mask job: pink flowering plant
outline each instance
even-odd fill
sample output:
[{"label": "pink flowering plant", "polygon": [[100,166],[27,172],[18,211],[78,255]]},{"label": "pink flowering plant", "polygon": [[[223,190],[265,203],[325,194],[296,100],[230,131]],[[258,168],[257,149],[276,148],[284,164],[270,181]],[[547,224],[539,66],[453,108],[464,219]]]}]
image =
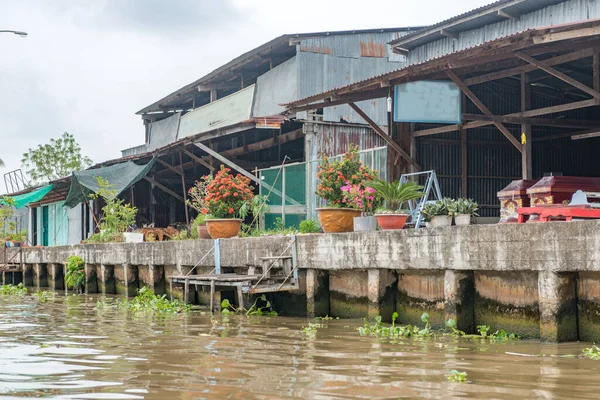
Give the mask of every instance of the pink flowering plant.
[{"label": "pink flowering plant", "polygon": [[375,190],[363,183],[352,184],[346,180],[346,184],[340,188],[342,195],[342,203],[345,207],[360,210],[367,215],[372,214],[375,207]]}]

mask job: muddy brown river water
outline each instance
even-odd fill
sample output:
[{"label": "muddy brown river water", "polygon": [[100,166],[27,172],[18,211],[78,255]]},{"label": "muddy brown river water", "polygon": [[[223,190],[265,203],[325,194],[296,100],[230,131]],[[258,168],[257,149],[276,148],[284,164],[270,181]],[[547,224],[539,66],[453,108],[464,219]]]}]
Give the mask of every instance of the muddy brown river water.
[{"label": "muddy brown river water", "polygon": [[[72,296],[41,302],[34,295],[19,299],[0,295],[0,398],[33,397],[83,399],[386,399],[410,398],[449,399],[600,399],[600,361],[558,357],[562,355],[578,354],[588,343],[542,344],[534,340],[499,343],[449,338],[402,340],[396,343],[371,337],[361,337],[356,329],[363,321],[351,320],[321,321],[315,339],[307,339],[299,330],[311,320],[281,317],[212,317],[198,310],[184,317],[156,318],[129,315],[119,310],[96,310],[97,297]],[[469,384],[448,383],[447,374],[453,369],[468,372]]]}]

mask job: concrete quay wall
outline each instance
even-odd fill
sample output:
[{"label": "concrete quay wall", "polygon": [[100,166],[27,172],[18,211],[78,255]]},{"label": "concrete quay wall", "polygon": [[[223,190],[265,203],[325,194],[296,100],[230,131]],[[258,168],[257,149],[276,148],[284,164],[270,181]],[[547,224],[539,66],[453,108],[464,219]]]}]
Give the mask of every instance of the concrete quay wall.
[{"label": "concrete quay wall", "polygon": [[[428,312],[433,326],[440,327],[450,318],[456,319],[459,329],[472,333],[477,325],[491,325],[492,331],[500,329],[547,341],[600,340],[600,221],[509,225],[490,225],[363,233],[298,235],[296,243],[300,290],[268,294],[276,309],[282,314],[315,317],[327,315],[344,318],[373,318],[379,314],[388,321],[394,311],[399,313],[398,323],[420,324],[420,314]],[[6,283],[23,283],[36,287],[63,288],[61,268],[69,255],[80,255],[86,263],[86,292],[133,296],[138,287],[149,286],[157,292],[182,297],[182,289],[169,285],[169,276],[187,274],[196,265],[193,274],[209,273],[214,267],[213,240],[91,245],[23,249],[24,273],[3,276]],[[271,236],[255,238],[223,240],[219,241],[221,266],[227,270],[261,264],[260,257],[291,255],[291,237]],[[204,304],[208,299],[204,292],[190,293],[189,301]]]}]

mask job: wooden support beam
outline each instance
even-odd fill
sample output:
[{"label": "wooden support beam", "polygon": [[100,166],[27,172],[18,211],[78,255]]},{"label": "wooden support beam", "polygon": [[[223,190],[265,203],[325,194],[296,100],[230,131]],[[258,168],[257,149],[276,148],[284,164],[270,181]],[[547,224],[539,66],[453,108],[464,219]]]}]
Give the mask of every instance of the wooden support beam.
[{"label": "wooden support beam", "polygon": [[600,54],[596,53],[594,53],[593,58],[593,86],[594,90],[600,92]]},{"label": "wooden support beam", "polygon": [[497,11],[498,15],[499,16],[507,19],[518,20],[519,18],[512,15],[505,11],[501,9]]},{"label": "wooden support beam", "polygon": [[[490,116],[494,116],[491,112],[477,97],[460,79],[452,70],[447,70],[446,72],[448,76],[463,92],[484,114]],[[519,151],[522,151],[521,146],[519,142],[512,134],[501,122],[494,121],[492,122]]]},{"label": "wooden support beam", "polygon": [[170,189],[154,180],[154,179],[145,176],[144,179],[173,197],[182,202],[185,203],[184,198],[179,195]]},{"label": "wooden support beam", "polygon": [[600,27],[594,25],[593,27],[577,29],[578,30],[569,30],[561,32],[554,32],[543,35],[533,37],[533,43],[538,44],[554,42],[591,36],[600,35]]},{"label": "wooden support beam", "polygon": [[211,173],[216,169],[211,165],[209,164],[201,158],[196,156],[196,155],[189,151],[184,147],[182,147],[182,151],[191,158],[202,165],[209,169]]},{"label": "wooden support beam", "polygon": [[329,107],[346,104],[367,99],[380,98],[386,97],[389,91],[389,87],[381,87],[379,82],[377,89],[371,90],[367,90],[361,93],[353,93],[352,95],[340,96],[329,101],[325,101],[292,108],[289,112],[299,112],[319,109]]},{"label": "wooden support beam", "polygon": [[496,120],[504,123],[515,124],[527,124],[543,126],[558,127],[579,129],[580,128],[588,128],[591,126],[598,126],[600,129],[600,121],[586,120],[564,119],[558,118],[554,119],[544,118],[531,118],[521,117],[499,116],[492,117],[481,114],[462,114],[462,119],[468,121],[489,121]]},{"label": "wooden support beam", "polygon": [[172,166],[159,158],[157,158],[156,161],[170,170],[174,172],[183,177],[184,176],[183,172],[179,169]]},{"label": "wooden support beam", "polygon": [[585,130],[573,132],[569,132],[551,135],[547,136],[537,137],[533,139],[534,142],[551,140],[565,138],[570,138],[574,136],[583,136],[597,133],[600,130],[596,129],[592,129],[590,130]]},{"label": "wooden support beam", "polygon": [[468,131],[464,129],[460,131],[461,155],[461,197],[467,198],[468,182],[468,136]]},{"label": "wooden support beam", "polygon": [[454,39],[458,39],[458,33],[449,31],[445,29],[441,29],[440,32],[441,35]]},{"label": "wooden support beam", "polygon": [[[503,70],[477,76],[465,79],[464,82],[468,87],[473,85],[517,75],[524,72],[530,72],[536,70],[537,67],[528,63],[520,66]],[[583,58],[589,57],[598,52],[598,48],[593,47],[591,48],[587,48],[551,58],[543,61],[549,66],[553,66],[577,60]]]},{"label": "wooden support beam", "polygon": [[211,149],[207,146],[199,142],[194,142],[193,144],[211,156],[222,162],[224,164],[236,170],[243,175],[260,185],[261,181],[255,176],[228,159],[217,152]]},{"label": "wooden support beam", "polygon": [[[187,200],[187,192],[185,178],[184,174],[182,172],[181,176],[181,180],[183,196],[185,212],[186,222],[187,225],[190,225],[189,212]],[[183,161],[182,152],[179,152],[180,169],[183,171]]]},{"label": "wooden support beam", "polygon": [[598,132],[594,132],[579,134],[575,134],[571,136],[572,141],[573,140],[577,140],[593,138],[598,137],[600,136],[600,131],[596,131]]},{"label": "wooden support beam", "polygon": [[[576,109],[584,108],[598,105],[599,101],[595,99],[581,101],[543,108],[517,113],[508,114],[501,117],[533,117],[541,115],[556,113]],[[415,137],[427,136],[442,133],[456,131],[462,129],[471,129],[494,124],[490,121],[474,121],[464,124],[460,124],[428,129],[413,132],[412,135]]]},{"label": "wooden support beam", "polygon": [[515,56],[531,64],[553,76],[569,84],[590,95],[596,99],[600,99],[600,92],[597,91],[580,82],[557,70],[553,68],[548,65],[543,61],[539,61],[530,56],[526,54],[521,52],[516,52]]},{"label": "wooden support beam", "polygon": [[[533,179],[532,162],[532,149],[531,124],[527,123],[523,123],[521,126],[522,138],[525,138],[525,143],[522,143],[522,179],[527,180]],[[529,81],[529,77],[526,73],[522,73],[521,76],[520,92],[521,98],[521,111],[527,111],[531,106],[531,86]]]},{"label": "wooden support beam", "polygon": [[361,109],[354,103],[350,101],[349,106],[362,117],[373,130],[381,137],[398,153],[414,167],[420,171],[421,169],[420,165],[411,158],[409,154],[405,151],[386,133]]}]

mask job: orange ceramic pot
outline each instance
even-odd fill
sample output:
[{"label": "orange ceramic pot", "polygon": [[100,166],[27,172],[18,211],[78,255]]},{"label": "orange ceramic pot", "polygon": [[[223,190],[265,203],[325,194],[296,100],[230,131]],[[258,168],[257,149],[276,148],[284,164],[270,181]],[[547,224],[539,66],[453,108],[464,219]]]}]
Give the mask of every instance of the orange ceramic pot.
[{"label": "orange ceramic pot", "polygon": [[340,208],[317,208],[318,217],[321,227],[325,233],[331,233],[352,232],[354,225],[354,217],[361,217],[361,211],[359,210]]},{"label": "orange ceramic pot", "polygon": [[241,228],[242,219],[207,219],[206,222],[206,226],[210,235],[211,239],[229,238],[237,236]]},{"label": "orange ceramic pot", "polygon": [[407,219],[409,215],[407,214],[376,214],[377,221],[379,226],[382,230],[399,230],[403,229],[406,223]]}]

